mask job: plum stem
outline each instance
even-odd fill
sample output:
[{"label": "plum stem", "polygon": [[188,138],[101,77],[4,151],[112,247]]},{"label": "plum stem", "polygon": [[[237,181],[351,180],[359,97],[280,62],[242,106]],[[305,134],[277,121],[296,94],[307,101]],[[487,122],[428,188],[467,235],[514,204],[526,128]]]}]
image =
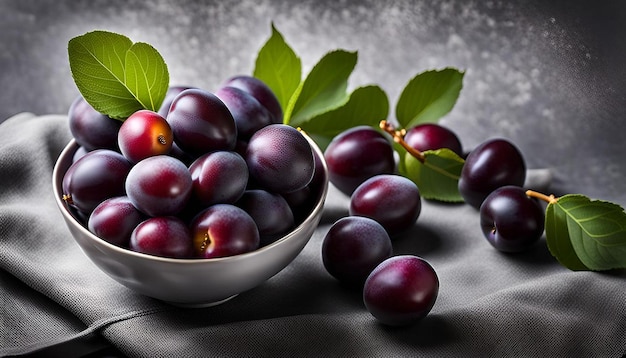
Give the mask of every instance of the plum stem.
[{"label": "plum stem", "polygon": [[426,162],[425,161],[425,157],[423,153],[416,149],[412,147],[403,139],[406,134],[406,129],[396,130],[392,124],[385,120],[380,120],[379,127],[386,132],[392,135],[394,142],[399,144],[409,153],[422,163]]},{"label": "plum stem", "polygon": [[63,194],[62,197],[62,199],[66,204],[71,205],[73,204],[73,200],[71,195],[69,194]]},{"label": "plum stem", "polygon": [[207,233],[205,233],[202,244],[201,244],[199,252],[204,252],[209,245],[210,243],[210,235],[207,229]]},{"label": "plum stem", "polygon": [[536,198],[544,201],[550,204],[554,204],[559,200],[553,194],[547,195],[531,190],[527,190],[526,193],[527,196]]}]

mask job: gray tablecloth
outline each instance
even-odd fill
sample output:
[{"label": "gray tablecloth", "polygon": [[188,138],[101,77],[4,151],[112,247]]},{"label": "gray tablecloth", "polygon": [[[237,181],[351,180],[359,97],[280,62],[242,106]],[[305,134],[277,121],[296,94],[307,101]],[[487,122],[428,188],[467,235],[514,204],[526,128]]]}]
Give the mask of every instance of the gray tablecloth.
[{"label": "gray tablecloth", "polygon": [[378,324],[364,307],[360,294],[342,287],[324,270],[321,260],[321,244],[325,234],[335,220],[347,214],[348,198],[333,188],[329,194],[321,224],[304,250],[288,267],[262,285],[216,307],[201,309],[178,308],[135,293],[115,282],[93,265],[73,240],[53,200],[51,174],[56,158],[70,138],[66,117],[59,115],[36,116],[26,113],[7,119],[0,127],[0,357],[33,353],[54,354],[56,348],[69,342],[77,353],[89,351],[80,342],[99,337],[130,357],[282,356],[287,357],[312,356],[391,357],[399,356],[444,357],[449,356],[618,357],[626,353],[626,273],[622,271],[601,273],[569,271],[558,264],[549,253],[543,240],[527,253],[509,256],[496,251],[483,239],[479,229],[477,211],[467,205],[446,205],[424,200],[422,214],[412,229],[394,240],[394,254],[411,253],[428,259],[440,277],[440,292],[434,308],[424,320],[410,327],[390,329]]}]

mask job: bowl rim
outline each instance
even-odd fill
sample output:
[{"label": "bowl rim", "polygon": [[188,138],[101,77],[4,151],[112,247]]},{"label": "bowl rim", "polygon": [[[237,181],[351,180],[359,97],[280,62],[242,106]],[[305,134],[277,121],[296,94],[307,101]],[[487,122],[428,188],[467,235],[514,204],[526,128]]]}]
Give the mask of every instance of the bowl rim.
[{"label": "bowl rim", "polygon": [[201,265],[213,262],[236,261],[263,254],[264,252],[272,250],[295,236],[309,225],[316,221],[316,218],[323,209],[329,188],[329,181],[328,168],[323,153],[315,141],[303,131],[298,130],[308,141],[313,151],[320,159],[319,163],[322,164],[324,176],[316,204],[311,211],[300,224],[279,239],[269,244],[246,253],[222,257],[212,258],[172,258],[159,256],[138,252],[110,243],[94,234],[83,225],[78,222],[62,199],[62,185],[64,172],[62,172],[61,163],[61,158],[69,159],[78,149],[79,145],[73,137],[63,149],[57,158],[54,165],[52,175],[52,184],[55,201],[66,221],[73,223],[82,234],[113,251],[120,254],[133,256],[140,259],[153,260],[167,263],[171,263],[191,265]]}]

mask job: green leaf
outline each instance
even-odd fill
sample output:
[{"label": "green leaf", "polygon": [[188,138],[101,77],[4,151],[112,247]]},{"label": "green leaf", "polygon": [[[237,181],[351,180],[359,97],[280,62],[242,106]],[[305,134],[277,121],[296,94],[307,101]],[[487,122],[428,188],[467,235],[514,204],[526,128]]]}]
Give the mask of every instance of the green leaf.
[{"label": "green leaf", "polygon": [[378,128],[378,123],[383,119],[387,118],[389,110],[389,102],[386,94],[380,87],[374,85],[359,87],[352,92],[347,102],[342,106],[316,116],[298,125],[309,134],[321,137],[331,138],[344,131],[350,128],[361,125],[368,125]]},{"label": "green leaf", "polygon": [[561,264],[571,270],[589,270],[579,259],[573,247],[569,237],[569,233],[567,223],[567,217],[564,211],[554,204],[548,204],[546,209],[545,226],[545,230],[547,245],[550,252]]},{"label": "green leaf", "polygon": [[123,120],[136,111],[142,109],[157,111],[165,96],[169,81],[169,76],[166,64],[156,50],[149,45],[140,43],[133,44],[131,40],[122,35],[104,31],[94,31],[71,39],[68,44],[69,63],[73,78],[81,94],[94,109],[113,118]]},{"label": "green leaf", "polygon": [[425,199],[429,199],[447,202],[462,202],[464,201],[458,190],[458,183],[464,163],[464,160],[451,150],[446,148],[435,150],[430,150],[422,152],[425,158],[423,163],[409,153],[405,151],[404,162],[404,166],[399,167],[403,175],[414,181],[417,185],[421,194]]},{"label": "green leaf", "polygon": [[408,153],[404,147],[400,144],[392,140],[392,144],[393,148],[398,155],[398,158],[402,158],[397,162],[397,169],[399,173],[405,176],[408,176],[406,166],[406,160],[402,160]]},{"label": "green leaf", "polygon": [[591,200],[585,196],[577,194],[570,194],[559,198],[556,202],[549,204],[546,213],[546,236],[549,249],[559,262],[572,270],[606,270],[618,268],[626,268],[626,214],[621,206],[606,201],[596,200]]},{"label": "green leaf", "polygon": [[135,97],[144,109],[148,109],[154,111],[158,111],[166,95],[168,89],[169,79],[168,69],[160,55],[153,47],[145,43],[134,43],[126,54],[126,62],[125,83],[128,89]]},{"label": "green leaf", "polygon": [[276,95],[284,111],[287,108],[288,102],[300,84],[302,76],[301,69],[301,61],[292,49],[285,41],[281,33],[272,25],[272,34],[268,40],[259,51],[255,64],[255,68],[253,72],[253,76],[263,81]]},{"label": "green leaf", "polygon": [[410,80],[401,93],[396,106],[396,118],[401,127],[409,129],[421,123],[436,122],[453,108],[459,96],[461,90],[464,73],[454,68],[446,68],[442,70],[433,70],[420,73]]},{"label": "green leaf", "polygon": [[355,66],[357,61],[357,53],[340,50],[336,50],[326,54],[313,68],[301,84],[293,95],[285,112],[285,123],[289,124],[296,127],[318,115],[340,106],[346,103],[349,97],[346,91],[348,85],[347,81]]}]

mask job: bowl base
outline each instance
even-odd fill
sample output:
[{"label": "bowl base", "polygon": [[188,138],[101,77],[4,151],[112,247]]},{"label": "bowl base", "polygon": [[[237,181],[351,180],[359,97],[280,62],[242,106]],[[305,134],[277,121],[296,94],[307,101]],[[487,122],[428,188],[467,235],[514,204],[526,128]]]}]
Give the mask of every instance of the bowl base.
[{"label": "bowl base", "polygon": [[181,302],[163,301],[171,305],[183,308],[205,308],[219,305],[228,301],[237,296],[239,294],[235,294],[222,300],[210,302],[202,303],[187,303]]}]

